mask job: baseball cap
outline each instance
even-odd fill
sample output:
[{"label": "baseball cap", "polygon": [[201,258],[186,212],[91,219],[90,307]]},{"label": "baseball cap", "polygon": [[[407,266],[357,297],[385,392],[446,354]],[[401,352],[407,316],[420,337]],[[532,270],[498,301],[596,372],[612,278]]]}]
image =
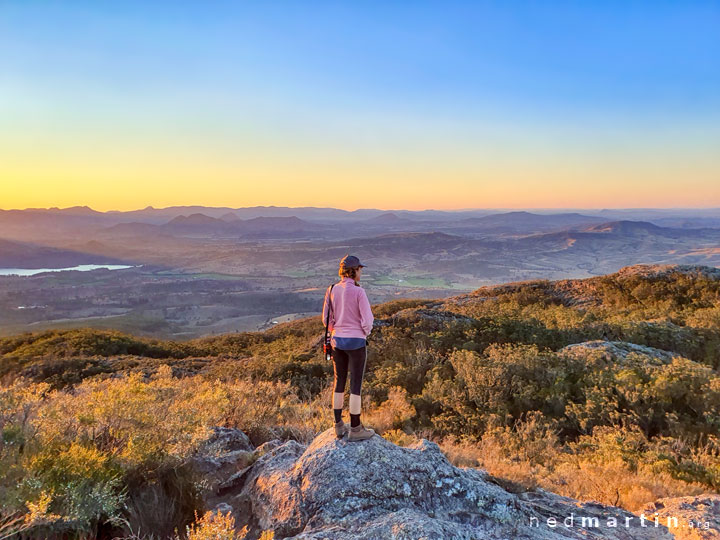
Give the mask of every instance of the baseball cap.
[{"label": "baseball cap", "polygon": [[365,265],[362,265],[357,257],[352,255],[346,255],[340,262],[340,266],[349,267],[365,267]]}]

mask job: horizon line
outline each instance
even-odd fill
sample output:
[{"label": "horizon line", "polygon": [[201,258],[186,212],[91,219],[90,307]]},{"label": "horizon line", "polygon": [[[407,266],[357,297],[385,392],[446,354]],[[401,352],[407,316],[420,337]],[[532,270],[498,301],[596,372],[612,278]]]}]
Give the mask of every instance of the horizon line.
[{"label": "horizon line", "polygon": [[57,210],[86,209],[100,213],[120,213],[135,212],[145,210],[165,210],[177,208],[184,208],[197,207],[211,209],[220,209],[239,210],[264,208],[301,210],[305,209],[328,210],[340,210],[348,213],[372,210],[386,212],[459,212],[484,211],[525,211],[582,210],[591,211],[630,210],[634,211],[653,210],[720,210],[720,206],[687,206],[619,207],[576,207],[572,206],[554,207],[481,207],[442,209],[428,208],[415,210],[399,208],[393,209],[371,208],[357,208],[353,210],[338,207],[322,206],[294,206],[260,205],[239,207],[221,206],[208,206],[200,204],[189,204],[185,205],[174,205],[162,207],[155,207],[150,205],[140,208],[125,210],[112,209],[108,210],[97,210],[87,205],[77,205],[60,208],[56,206],[50,207],[0,208],[0,211]]}]

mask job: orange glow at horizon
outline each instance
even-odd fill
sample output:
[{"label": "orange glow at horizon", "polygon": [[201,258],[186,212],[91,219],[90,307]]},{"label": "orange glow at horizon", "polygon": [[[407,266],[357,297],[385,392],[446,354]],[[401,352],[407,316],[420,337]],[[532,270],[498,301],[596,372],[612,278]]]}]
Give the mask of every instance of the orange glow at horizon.
[{"label": "orange glow at horizon", "polygon": [[503,132],[498,129],[492,139],[483,132],[458,129],[449,137],[426,136],[410,125],[376,139],[364,137],[331,140],[309,130],[305,138],[255,140],[252,129],[225,139],[220,128],[207,133],[138,132],[135,128],[99,133],[84,129],[65,138],[52,131],[19,129],[12,134],[0,132],[0,209],[14,208],[87,206],[100,211],[188,205],[232,207],[267,206],[399,209],[540,208],[603,208],[720,207],[720,153],[715,151],[715,131],[689,127],[682,131],[662,130],[641,140],[633,131],[619,134],[599,126],[594,131],[559,131],[551,138],[532,125]]},{"label": "orange glow at horizon", "polygon": [[713,170],[700,170],[688,166],[686,172],[673,167],[652,171],[575,170],[558,166],[549,171],[525,171],[519,167],[486,172],[436,169],[384,171],[368,167],[342,171],[327,167],[319,173],[292,166],[291,170],[260,168],[182,167],[178,170],[144,167],[125,169],[51,166],[8,170],[0,165],[0,209],[10,209],[88,206],[99,211],[117,210],[124,211],[152,207],[186,206],[249,207],[254,206],[329,207],[347,210],[370,208],[385,210],[451,210],[475,208],[611,208],[720,207],[720,182]]}]

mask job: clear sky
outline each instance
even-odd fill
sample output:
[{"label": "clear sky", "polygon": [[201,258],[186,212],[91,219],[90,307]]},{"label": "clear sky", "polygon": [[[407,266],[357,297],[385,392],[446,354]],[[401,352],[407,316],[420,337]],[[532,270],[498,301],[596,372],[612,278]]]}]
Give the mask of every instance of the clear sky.
[{"label": "clear sky", "polygon": [[398,209],[720,206],[720,1],[451,1],[245,2],[0,0],[0,209],[84,205],[101,210],[200,204],[235,207],[260,205]]}]

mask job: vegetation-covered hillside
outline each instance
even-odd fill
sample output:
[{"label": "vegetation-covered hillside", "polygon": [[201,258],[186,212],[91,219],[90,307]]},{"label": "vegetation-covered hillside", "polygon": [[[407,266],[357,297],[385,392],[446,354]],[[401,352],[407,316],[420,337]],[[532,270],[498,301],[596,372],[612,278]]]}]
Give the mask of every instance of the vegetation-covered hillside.
[{"label": "vegetation-covered hillside", "polygon": [[[399,300],[372,307],[377,320],[370,341],[364,388],[364,423],[400,445],[420,437],[434,439],[457,465],[482,467],[517,489],[538,486],[576,498],[597,500],[634,510],[660,497],[717,491],[720,487],[720,270],[704,267],[628,267],[615,274],[583,280],[525,282],[486,288],[445,300]],[[214,426],[241,427],[256,445],[272,438],[294,438],[305,442],[332,425],[331,396],[332,369],[319,350],[323,324],[319,316],[279,325],[265,332],[232,334],[183,342],[148,340],[112,331],[80,330],[27,333],[0,340],[0,470],[0,528],[28,526],[38,538],[58,535],[65,530],[92,537],[138,531],[162,537],[183,531],[201,505],[202,477],[192,466],[192,456]]]}]

